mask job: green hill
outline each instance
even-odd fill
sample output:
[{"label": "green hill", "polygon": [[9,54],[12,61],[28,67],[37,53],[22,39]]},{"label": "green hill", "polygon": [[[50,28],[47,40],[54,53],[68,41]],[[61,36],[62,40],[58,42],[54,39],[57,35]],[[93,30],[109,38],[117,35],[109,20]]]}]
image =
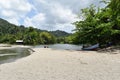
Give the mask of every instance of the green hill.
[{"label": "green hill", "polygon": [[72,34],[70,33],[68,33],[64,31],[58,30],[54,31],[49,32],[57,37],[66,37]]},{"label": "green hill", "polygon": [[12,24],[5,20],[0,18],[0,35],[12,34],[15,35],[18,33],[24,33],[26,29],[25,27],[21,25],[22,26],[18,26],[14,24]]},{"label": "green hill", "polygon": [[[9,34],[15,34],[19,32],[25,33],[24,32],[27,28],[22,25],[20,26],[18,26],[14,24],[12,24],[5,20],[0,18],[0,35]],[[48,32],[52,34],[57,37],[63,37],[71,35],[69,34],[71,33],[68,33],[64,31],[59,30],[53,31],[39,30],[41,29],[33,28],[38,32]]]},{"label": "green hill", "polygon": [[43,30],[31,27],[25,27],[24,25],[18,26],[14,24],[12,24],[5,20],[0,18],[0,43],[15,43],[16,40],[21,40],[21,39],[25,41],[25,44],[49,44],[57,42],[54,40],[57,39],[59,37],[65,37],[70,35],[70,34],[64,31],[56,30],[58,31],[51,31]]}]

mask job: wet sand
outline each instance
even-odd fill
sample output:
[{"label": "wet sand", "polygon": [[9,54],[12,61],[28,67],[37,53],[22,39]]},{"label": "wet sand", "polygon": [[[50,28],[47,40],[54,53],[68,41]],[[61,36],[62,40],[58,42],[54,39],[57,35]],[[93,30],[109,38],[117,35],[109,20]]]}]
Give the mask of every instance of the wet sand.
[{"label": "wet sand", "polygon": [[79,51],[61,50],[55,50],[48,48],[33,48],[33,49],[35,52],[29,56],[26,57],[15,61],[16,62],[7,63],[0,65],[0,80],[120,80],[120,55],[118,50],[118,54],[103,53],[103,52],[101,53],[93,51]]}]

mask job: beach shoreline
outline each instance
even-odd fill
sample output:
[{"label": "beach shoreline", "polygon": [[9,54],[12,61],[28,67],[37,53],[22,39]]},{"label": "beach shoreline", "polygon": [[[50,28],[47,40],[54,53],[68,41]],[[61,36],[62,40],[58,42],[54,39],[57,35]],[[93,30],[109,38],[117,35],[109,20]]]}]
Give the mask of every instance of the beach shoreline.
[{"label": "beach shoreline", "polygon": [[17,45],[5,44],[0,44],[0,51],[2,49],[6,49],[19,48],[31,48],[33,46],[23,45]]},{"label": "beach shoreline", "polygon": [[60,50],[56,50],[48,48],[31,48],[34,50],[33,54],[30,55],[21,59],[19,59],[14,62],[2,64],[0,66],[0,80],[120,80],[120,54],[108,54],[103,52],[101,53],[94,51],[82,51]]}]

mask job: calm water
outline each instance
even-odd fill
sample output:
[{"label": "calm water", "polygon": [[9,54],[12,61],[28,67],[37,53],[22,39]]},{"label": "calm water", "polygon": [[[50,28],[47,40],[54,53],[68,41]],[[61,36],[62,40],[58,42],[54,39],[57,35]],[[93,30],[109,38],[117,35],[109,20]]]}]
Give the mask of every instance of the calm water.
[{"label": "calm water", "polygon": [[0,64],[11,62],[16,60],[17,59],[30,55],[30,51],[29,53],[28,49],[22,48],[15,48],[11,49],[6,49],[0,50]]},{"label": "calm water", "polygon": [[[56,44],[52,45],[47,45],[48,47],[53,49],[64,50],[81,50],[82,46],[81,45],[77,45],[67,44]],[[44,48],[44,46],[47,46],[45,45],[38,45],[34,47],[39,48]]]}]

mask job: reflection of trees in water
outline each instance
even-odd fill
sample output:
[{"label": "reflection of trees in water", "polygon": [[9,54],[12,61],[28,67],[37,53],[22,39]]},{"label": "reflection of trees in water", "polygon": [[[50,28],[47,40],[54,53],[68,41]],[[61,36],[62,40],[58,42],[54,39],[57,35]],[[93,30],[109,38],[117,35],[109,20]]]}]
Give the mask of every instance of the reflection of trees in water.
[{"label": "reflection of trees in water", "polygon": [[24,48],[14,48],[12,49],[8,49],[0,50],[0,64],[7,62],[10,62],[22,57],[24,57],[30,55],[30,54],[27,48],[26,49]]}]

